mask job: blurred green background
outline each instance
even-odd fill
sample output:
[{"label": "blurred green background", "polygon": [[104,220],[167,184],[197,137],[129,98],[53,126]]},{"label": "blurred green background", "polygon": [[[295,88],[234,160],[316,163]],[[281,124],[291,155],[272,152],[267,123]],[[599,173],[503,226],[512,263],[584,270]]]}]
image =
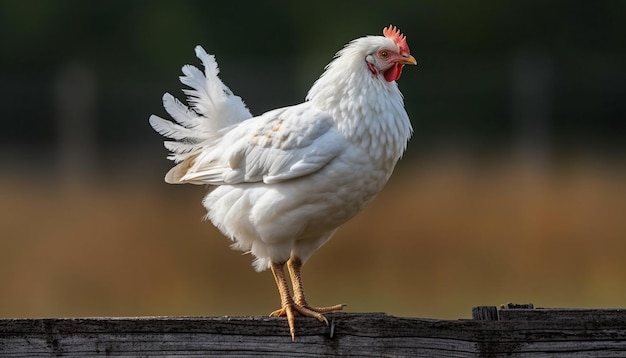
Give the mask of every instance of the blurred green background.
[{"label": "blurred green background", "polygon": [[217,56],[223,81],[256,113],[299,102],[337,50],[354,37],[378,33],[389,23],[399,26],[420,66],[406,68],[399,82],[416,133],[388,186],[361,215],[349,222],[306,265],[303,273],[310,302],[315,305],[347,303],[349,311],[382,311],[396,315],[442,318],[469,317],[472,306],[530,302],[543,307],[626,307],[626,51],[626,1],[617,1],[328,1],[58,1],[0,0],[0,155],[3,165],[0,183],[0,317],[126,316],[149,315],[262,315],[276,309],[280,301],[271,274],[253,272],[250,257],[229,249],[229,242],[209,223],[203,221],[202,186],[166,186],[162,177],[170,166],[161,139],[146,122],[150,114],[165,115],[160,98],[166,90],[182,98],[178,78],[182,64],[198,64],[192,49],[198,44]]}]

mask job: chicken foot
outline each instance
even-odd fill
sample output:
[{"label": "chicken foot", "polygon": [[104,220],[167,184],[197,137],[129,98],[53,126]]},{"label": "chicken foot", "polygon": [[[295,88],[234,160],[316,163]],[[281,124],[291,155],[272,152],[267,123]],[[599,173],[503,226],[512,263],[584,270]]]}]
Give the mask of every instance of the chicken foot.
[{"label": "chicken foot", "polygon": [[271,263],[271,269],[277,285],[281,299],[281,308],[269,314],[273,317],[278,316],[286,316],[287,318],[291,336],[293,342],[295,339],[295,315],[301,315],[307,317],[312,317],[328,325],[328,322],[322,313],[326,313],[341,310],[345,305],[340,304],[328,307],[313,307],[308,304],[305,298],[300,271],[302,264],[298,258],[292,258],[287,262],[295,295],[292,298],[284,272],[284,263]]}]

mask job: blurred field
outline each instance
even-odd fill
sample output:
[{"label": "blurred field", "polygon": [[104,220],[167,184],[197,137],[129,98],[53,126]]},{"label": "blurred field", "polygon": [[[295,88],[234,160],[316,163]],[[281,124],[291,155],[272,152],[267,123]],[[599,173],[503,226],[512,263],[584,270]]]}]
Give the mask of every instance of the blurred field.
[{"label": "blurred field", "polygon": [[[626,168],[622,165],[580,160],[553,167],[519,163],[474,164],[458,160],[422,162],[415,169],[403,166],[376,200],[361,214],[346,226],[305,265],[304,277],[311,304],[324,305],[346,303],[349,311],[382,311],[397,315],[442,318],[467,318],[473,305],[495,305],[511,301],[553,307],[626,307]],[[200,203],[204,188],[191,186],[166,186],[159,177],[133,177],[105,183],[69,186],[24,179],[1,178],[0,257],[0,317],[124,316],[151,315],[265,315],[278,307],[279,300],[271,274],[253,272],[250,257],[229,249],[229,242],[208,223],[200,221],[205,212]]]}]

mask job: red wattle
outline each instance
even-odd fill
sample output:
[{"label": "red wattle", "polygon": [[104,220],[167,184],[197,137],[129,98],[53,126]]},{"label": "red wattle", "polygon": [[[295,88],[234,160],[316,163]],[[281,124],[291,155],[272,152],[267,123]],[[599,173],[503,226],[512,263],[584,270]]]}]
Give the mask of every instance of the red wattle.
[{"label": "red wattle", "polygon": [[389,82],[395,81],[399,79],[400,78],[403,66],[402,64],[396,63],[396,64],[386,71],[385,70],[384,76],[385,80]]}]

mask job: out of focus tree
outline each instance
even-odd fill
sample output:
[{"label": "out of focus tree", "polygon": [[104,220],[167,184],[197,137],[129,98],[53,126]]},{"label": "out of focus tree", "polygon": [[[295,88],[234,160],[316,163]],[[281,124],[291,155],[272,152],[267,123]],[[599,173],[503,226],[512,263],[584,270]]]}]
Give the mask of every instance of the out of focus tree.
[{"label": "out of focus tree", "polygon": [[[1,152],[8,158],[33,157],[28,151],[47,147],[46,154],[62,152],[60,141],[72,135],[58,109],[59,89],[73,90],[59,84],[67,68],[80,68],[95,86],[90,117],[94,159],[103,163],[120,150],[158,141],[145,122],[150,113],[161,111],[159,98],[165,90],[180,95],[176,77],[182,64],[197,63],[192,50],[197,43],[217,55],[225,82],[248,103],[254,113],[300,101],[336,50],[352,38],[377,32],[391,22],[406,32],[412,50],[421,66],[405,73],[400,84],[417,133],[410,147],[409,154],[449,148],[489,153],[531,147],[540,155],[559,155],[582,151],[608,155],[623,153],[626,111],[626,54],[622,36],[626,31],[626,1],[569,2],[565,1],[397,1],[390,5],[374,1],[324,1],[304,3],[280,0],[232,2],[178,1],[74,1],[0,0],[0,74]],[[43,157],[42,161],[57,163],[53,158]]]}]

